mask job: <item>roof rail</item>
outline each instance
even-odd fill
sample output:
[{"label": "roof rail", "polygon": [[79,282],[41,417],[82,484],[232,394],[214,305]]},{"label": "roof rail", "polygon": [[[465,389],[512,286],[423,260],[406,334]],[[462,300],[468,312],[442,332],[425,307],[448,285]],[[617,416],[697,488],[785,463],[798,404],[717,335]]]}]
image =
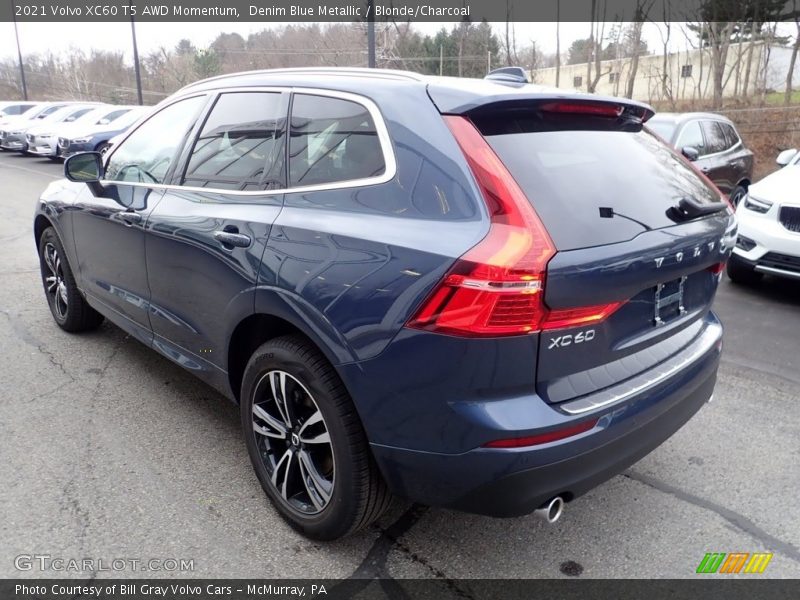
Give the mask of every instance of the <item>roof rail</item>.
[{"label": "roof rail", "polygon": [[512,66],[495,69],[485,76],[484,79],[499,82],[497,83],[520,84],[525,84],[529,83],[526,71],[521,67],[513,66]]},{"label": "roof rail", "polygon": [[312,75],[354,76],[384,78],[412,81],[424,81],[424,76],[413,72],[400,70],[348,67],[299,67],[297,68],[286,68],[255,70],[226,74],[200,80],[187,85],[183,89],[210,82],[234,77],[252,75],[282,75],[289,74]]}]

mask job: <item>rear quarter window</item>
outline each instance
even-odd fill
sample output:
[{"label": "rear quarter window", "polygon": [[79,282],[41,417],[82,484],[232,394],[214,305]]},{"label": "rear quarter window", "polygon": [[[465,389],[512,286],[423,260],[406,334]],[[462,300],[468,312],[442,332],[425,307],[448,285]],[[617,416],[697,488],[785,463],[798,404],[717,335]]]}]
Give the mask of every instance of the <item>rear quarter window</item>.
[{"label": "rear quarter window", "polygon": [[367,108],[362,104],[344,99],[306,94],[295,94],[292,102],[289,171],[290,187],[297,187],[353,181],[377,177],[383,174],[386,168],[383,152],[373,118]]}]

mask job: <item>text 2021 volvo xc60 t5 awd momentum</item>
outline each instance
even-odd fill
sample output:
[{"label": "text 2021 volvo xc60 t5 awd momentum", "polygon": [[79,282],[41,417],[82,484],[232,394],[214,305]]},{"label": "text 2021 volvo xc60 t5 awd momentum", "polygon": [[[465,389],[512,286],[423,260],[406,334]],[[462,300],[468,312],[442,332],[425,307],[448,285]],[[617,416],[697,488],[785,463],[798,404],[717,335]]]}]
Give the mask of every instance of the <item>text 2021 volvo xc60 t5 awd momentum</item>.
[{"label": "text 2021 volvo xc60 t5 awd momentum", "polygon": [[261,483],[280,514],[305,534],[320,539],[338,538],[375,520],[395,495],[427,504],[498,516],[522,515],[545,505],[554,519],[563,504],[617,473],[665,441],[710,398],[715,383],[723,329],[710,307],[735,235],[735,217],[718,190],[642,125],[653,111],[639,102],[543,89],[505,76],[480,80],[434,78],[396,71],[308,69],[233,74],[189,85],[159,105],[103,157],[94,153],[74,155],[64,167],[68,180],[51,183],[37,204],[35,232],[46,296],[57,325],[72,333],[96,327],[104,317],[238,402],[247,448]]}]

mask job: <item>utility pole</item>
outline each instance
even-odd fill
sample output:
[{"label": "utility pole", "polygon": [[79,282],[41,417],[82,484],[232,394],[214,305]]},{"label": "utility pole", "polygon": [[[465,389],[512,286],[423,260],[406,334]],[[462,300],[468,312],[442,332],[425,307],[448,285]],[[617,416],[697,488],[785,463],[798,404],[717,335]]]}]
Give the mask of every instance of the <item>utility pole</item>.
[{"label": "utility pole", "polygon": [[131,26],[132,38],[133,54],[134,66],[137,90],[138,104],[143,106],[143,98],[141,78],[138,49],[136,36],[134,18],[131,14]]},{"label": "utility pole", "polygon": [[443,46],[444,45],[440,44],[439,69],[439,76],[443,76]]},{"label": "utility pole", "polygon": [[21,81],[23,96],[23,100],[28,100],[28,95],[24,68],[21,50],[17,23],[16,18],[16,10],[15,3],[12,1],[12,14],[14,26],[16,42],[18,54],[18,58]]},{"label": "utility pole", "polygon": [[367,19],[368,55],[368,68],[376,68],[375,35],[375,29],[373,0],[368,0],[367,5],[368,16]]}]

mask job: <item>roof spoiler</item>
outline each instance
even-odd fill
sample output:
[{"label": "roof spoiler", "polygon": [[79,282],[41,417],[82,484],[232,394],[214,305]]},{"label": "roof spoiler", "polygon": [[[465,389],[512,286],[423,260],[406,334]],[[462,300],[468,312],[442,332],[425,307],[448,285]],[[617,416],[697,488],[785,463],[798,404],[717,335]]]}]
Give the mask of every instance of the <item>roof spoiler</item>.
[{"label": "roof spoiler", "polygon": [[514,66],[510,66],[492,70],[483,79],[506,84],[525,84],[530,83],[526,72],[522,67]]}]

